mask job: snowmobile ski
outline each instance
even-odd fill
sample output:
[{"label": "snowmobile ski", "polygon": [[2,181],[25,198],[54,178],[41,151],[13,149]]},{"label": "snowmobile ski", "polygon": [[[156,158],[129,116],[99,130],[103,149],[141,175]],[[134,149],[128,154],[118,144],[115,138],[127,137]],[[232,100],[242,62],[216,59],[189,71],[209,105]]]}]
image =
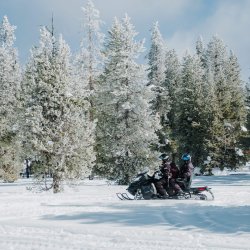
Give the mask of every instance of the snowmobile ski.
[{"label": "snowmobile ski", "polygon": [[124,199],[129,200],[134,200],[134,199],[129,197],[127,193],[123,193],[121,194]]},{"label": "snowmobile ski", "polygon": [[125,200],[124,199],[121,195],[121,193],[116,193],[117,197],[121,200]]},{"label": "snowmobile ski", "polygon": [[116,193],[117,197],[121,200],[134,200],[134,199],[129,197],[127,193]]}]

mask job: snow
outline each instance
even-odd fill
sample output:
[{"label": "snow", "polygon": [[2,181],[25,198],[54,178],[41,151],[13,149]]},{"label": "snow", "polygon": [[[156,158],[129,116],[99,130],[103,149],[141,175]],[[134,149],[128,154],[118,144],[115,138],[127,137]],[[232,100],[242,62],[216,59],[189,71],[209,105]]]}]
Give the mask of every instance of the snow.
[{"label": "snow", "polygon": [[245,126],[241,126],[241,129],[243,132],[247,132],[248,131],[246,127]]},{"label": "snow", "polygon": [[7,250],[15,249],[22,250],[34,250],[38,249],[55,250],[72,250],[97,250],[114,249],[125,250],[134,249],[138,250],[181,249],[226,249],[250,249],[250,173],[236,173],[224,176],[195,176],[192,186],[207,185],[212,188],[215,197],[215,201],[185,200],[160,200],[120,201],[116,196],[116,192],[125,192],[126,186],[111,185],[103,180],[85,180],[74,186],[66,187],[64,193],[54,194],[50,192],[37,192],[28,190],[32,185],[32,179],[21,179],[14,183],[0,183],[0,249]]}]

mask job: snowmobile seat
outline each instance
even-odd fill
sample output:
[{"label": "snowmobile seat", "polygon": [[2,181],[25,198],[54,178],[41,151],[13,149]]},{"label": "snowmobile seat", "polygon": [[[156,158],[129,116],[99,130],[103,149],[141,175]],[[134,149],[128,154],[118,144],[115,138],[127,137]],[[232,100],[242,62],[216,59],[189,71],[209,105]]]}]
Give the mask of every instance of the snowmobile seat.
[{"label": "snowmobile seat", "polygon": [[178,178],[177,181],[178,185],[179,183],[181,187],[182,187],[183,191],[188,191],[190,189],[192,181],[193,176],[189,177],[187,180],[181,179]]}]

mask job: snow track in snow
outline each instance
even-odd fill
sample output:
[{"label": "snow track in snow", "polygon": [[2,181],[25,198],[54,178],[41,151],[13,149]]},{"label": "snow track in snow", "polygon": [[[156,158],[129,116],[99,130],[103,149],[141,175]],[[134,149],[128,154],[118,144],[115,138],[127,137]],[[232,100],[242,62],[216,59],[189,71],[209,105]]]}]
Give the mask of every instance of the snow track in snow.
[{"label": "snow track in snow", "polygon": [[75,250],[134,250],[149,250],[188,249],[243,250],[250,249],[250,175],[238,176],[210,177],[195,177],[193,186],[206,185],[210,186],[215,195],[215,201],[183,200],[156,200],[120,201],[116,196],[116,192],[125,192],[126,186],[107,185],[105,181],[85,181],[75,188],[66,188],[64,193],[59,194],[45,193],[34,193],[27,190],[26,186],[30,184],[28,180],[20,180],[16,183],[10,184],[0,183],[0,249],[7,250],[62,250],[66,249]]}]

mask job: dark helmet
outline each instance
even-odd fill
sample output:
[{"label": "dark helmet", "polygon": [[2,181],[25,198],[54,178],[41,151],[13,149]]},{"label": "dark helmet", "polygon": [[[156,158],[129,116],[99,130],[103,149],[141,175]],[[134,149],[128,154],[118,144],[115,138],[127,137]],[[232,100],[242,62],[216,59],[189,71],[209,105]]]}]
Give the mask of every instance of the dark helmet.
[{"label": "dark helmet", "polygon": [[169,160],[170,157],[165,153],[161,154],[161,156],[160,154],[159,159],[164,160]]},{"label": "dark helmet", "polygon": [[183,161],[187,161],[191,160],[191,156],[189,154],[185,153],[186,154],[183,154],[181,158]]}]

